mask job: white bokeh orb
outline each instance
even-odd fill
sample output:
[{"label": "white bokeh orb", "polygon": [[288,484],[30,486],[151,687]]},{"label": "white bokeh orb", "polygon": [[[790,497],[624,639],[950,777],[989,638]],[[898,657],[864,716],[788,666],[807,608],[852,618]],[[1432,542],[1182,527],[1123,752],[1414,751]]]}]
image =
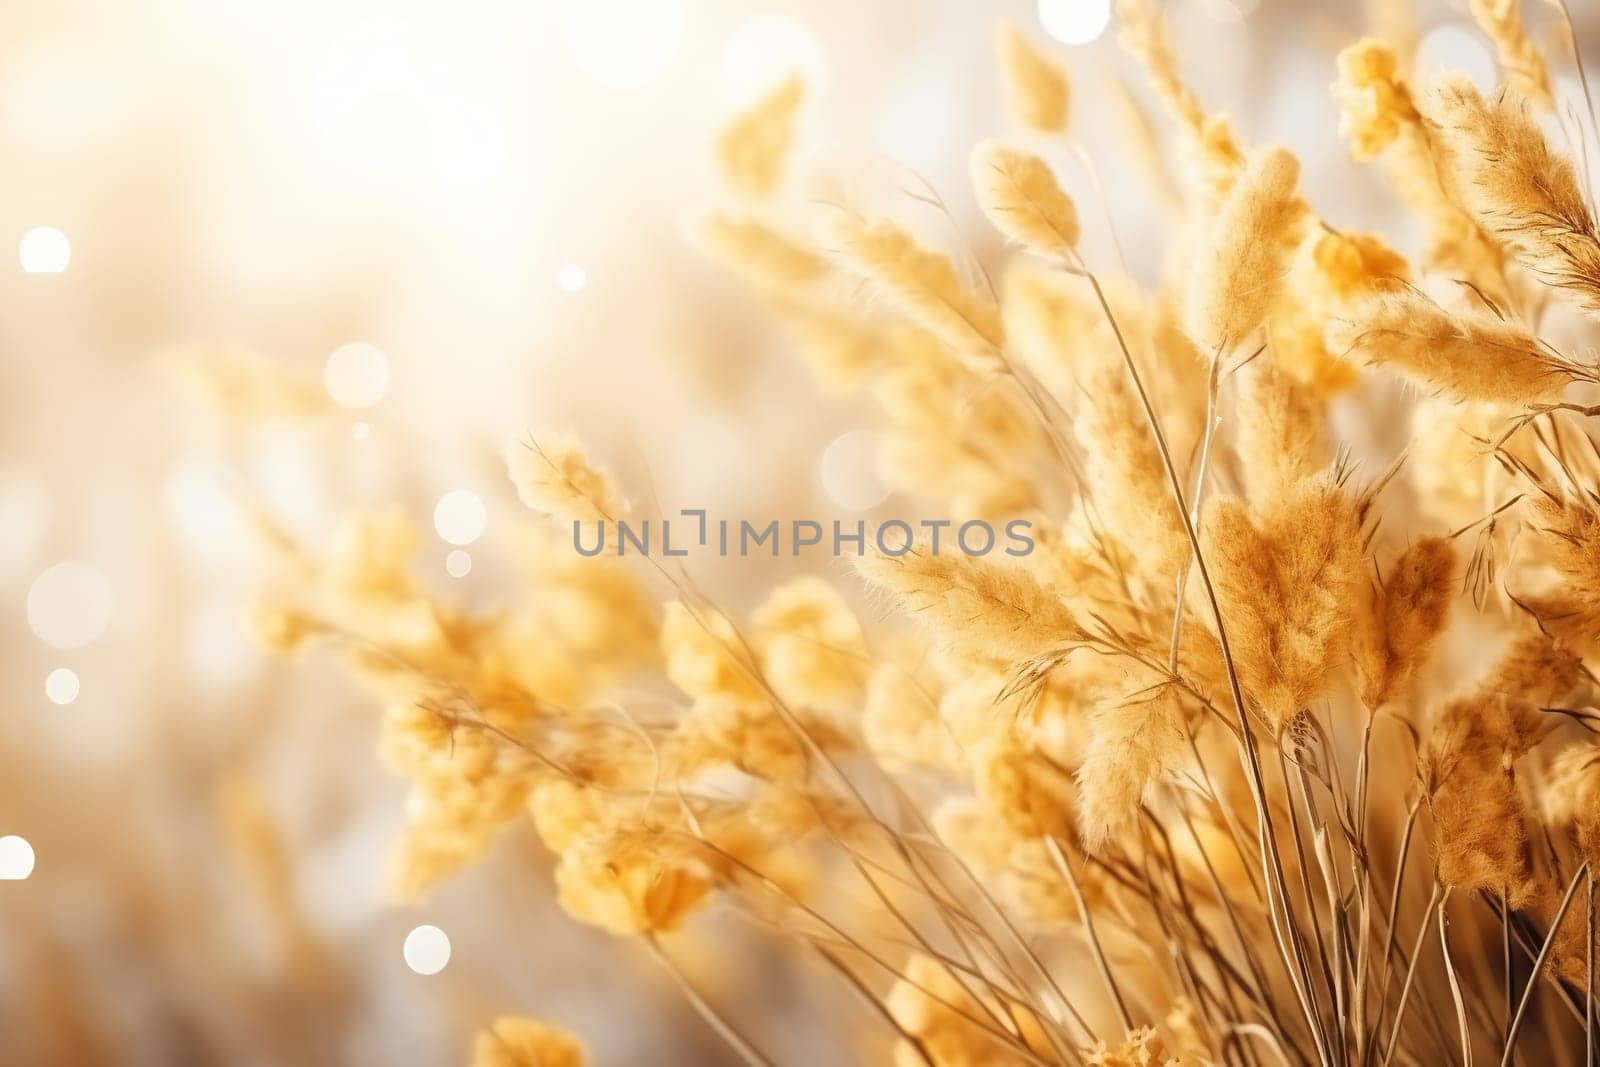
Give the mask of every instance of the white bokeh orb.
[{"label": "white bokeh orb", "polygon": [[822,454],[819,475],[824,491],[833,502],[844,508],[852,510],[868,510],[883,502],[891,491],[877,474],[876,457],[879,447],[878,437],[868,431],[854,430],[842,435],[829,444]]},{"label": "white bokeh orb", "polygon": [[64,706],[70,704],[77,699],[81,688],[80,680],[75,672],[68,668],[63,667],[52,670],[46,678],[44,687],[47,698],[54,704]]},{"label": "white bokeh orb", "polygon": [[40,226],[27,231],[20,241],[18,250],[19,260],[24,271],[28,273],[60,273],[66,271],[71,258],[71,241],[64,232],[52,226]]},{"label": "white bokeh orb", "polygon": [[35,866],[35,855],[33,847],[26,839],[15,835],[0,836],[0,880],[24,880],[30,876]]},{"label": "white bokeh orb", "polygon": [[487,510],[481,497],[471,490],[459,489],[444,494],[437,502],[434,512],[434,525],[439,536],[448,543],[459,546],[469,545],[478,539],[483,533],[487,523]]},{"label": "white bokeh orb", "polygon": [[1063,43],[1071,45],[1087,44],[1099,38],[1109,26],[1112,15],[1112,0],[1038,0],[1038,15],[1041,25],[1050,36]]},{"label": "white bokeh orb", "polygon": [[390,389],[391,375],[388,359],[380,349],[368,342],[352,342],[339,347],[329,355],[324,368],[324,386],[331,398],[342,406],[353,408],[371,407],[382,401]]},{"label": "white bokeh orb", "polygon": [[27,595],[26,612],[30,627],[41,640],[55,648],[65,650],[83,647],[98,638],[108,627],[114,611],[114,597],[111,583],[104,573],[89,563],[78,561],[65,561],[48,568],[34,580]]},{"label": "white bokeh orb", "polygon": [[416,927],[408,933],[403,945],[403,957],[408,967],[417,974],[427,976],[437,974],[448,964],[451,954],[451,946],[448,936],[436,926],[425,924]]},{"label": "white bokeh orb", "polygon": [[560,268],[557,273],[557,281],[559,288],[568,293],[577,293],[584,289],[587,283],[587,273],[584,267],[575,263],[567,263]]},{"label": "white bokeh orb", "polygon": [[448,575],[454,578],[462,578],[471,572],[472,560],[469,553],[461,549],[455,549],[447,554],[445,561],[445,569]]}]

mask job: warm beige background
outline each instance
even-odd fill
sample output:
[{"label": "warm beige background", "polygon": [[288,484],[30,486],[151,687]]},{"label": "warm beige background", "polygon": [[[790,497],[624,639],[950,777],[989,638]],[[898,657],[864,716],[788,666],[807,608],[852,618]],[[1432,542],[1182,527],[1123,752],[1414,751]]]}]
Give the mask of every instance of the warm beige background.
[{"label": "warm beige background", "polygon": [[[462,486],[482,493],[491,516],[470,577],[455,583],[441,569],[448,546],[430,535],[420,559],[441,587],[486,604],[507,591],[518,515],[493,456],[503,439],[534,426],[579,430],[641,490],[652,486],[664,503],[760,516],[840,515],[816,476],[821,449],[871,411],[818,393],[768,330],[753,301],[685,242],[686,222],[714,200],[706,143],[740,98],[727,72],[782,73],[787,57],[728,44],[751,18],[788,13],[810,30],[824,75],[802,137],[807,168],[854,174],[881,193],[896,158],[940,189],[968,233],[979,234],[965,180],[967,146],[1001,129],[988,26],[1000,13],[1039,33],[1031,3],[676,0],[676,38],[654,75],[620,87],[597,79],[589,52],[633,71],[671,34],[606,39],[611,0],[466,3],[12,0],[0,17],[0,833],[27,836],[39,857],[31,880],[0,883],[0,1062],[447,1063],[458,1058],[470,1029],[498,1010],[526,1009],[585,1032],[606,1062],[707,1062],[723,1054],[630,948],[562,921],[550,902],[538,843],[520,832],[422,909],[393,908],[378,893],[384,852],[401,819],[402,787],[375,766],[373,706],[327,661],[285,667],[255,654],[236,625],[260,571],[232,501],[247,496],[311,539],[353,505],[399,499],[425,524],[438,495]],[[1332,54],[1367,21],[1359,5],[1266,0],[1242,22],[1213,17],[1222,0],[1175,0],[1171,7],[1187,70],[1207,101],[1235,112],[1247,140],[1281,139],[1303,156],[1307,191],[1328,219],[1365,229],[1391,225],[1391,201],[1333,138]],[[394,385],[379,408],[293,427],[239,429],[168,369],[171,348],[228,344],[259,352],[317,381],[329,351],[359,339],[388,353]],[[257,891],[221,834],[218,787],[241,778],[259,786],[296,859],[295,896],[330,954],[322,985],[289,980]],[[1130,68],[1107,38],[1062,52],[1075,76],[1080,137],[1102,168],[1135,272],[1150,272],[1164,223],[1149,185],[1122,161],[1119,116],[1097,85]],[[30,632],[23,605],[34,577],[61,559],[85,559],[109,577],[116,603],[112,625],[86,649],[55,651]],[[745,1000],[793,1009],[768,1012],[766,1045],[823,1058],[792,976],[763,970],[740,979]],[[71,267],[61,275],[23,274],[12,251],[26,230],[57,226],[72,239]],[[443,975],[421,979],[402,965],[400,940],[419,921],[445,927],[456,953]],[[1482,65],[1486,53],[1456,5],[1423,3],[1417,28],[1458,27],[1428,44]],[[709,586],[734,603],[751,601],[767,574],[708,567]],[[80,675],[82,695],[63,708],[46,701],[42,681],[57,666]],[[562,292],[556,272],[571,261],[588,271],[582,292]],[[1082,170],[1064,153],[1056,159],[1078,196],[1089,197]],[[1092,255],[1111,255],[1095,212],[1087,210]],[[1590,10],[1579,39],[1593,46],[1600,28]],[[366,442],[350,437],[357,417],[374,428]]]}]

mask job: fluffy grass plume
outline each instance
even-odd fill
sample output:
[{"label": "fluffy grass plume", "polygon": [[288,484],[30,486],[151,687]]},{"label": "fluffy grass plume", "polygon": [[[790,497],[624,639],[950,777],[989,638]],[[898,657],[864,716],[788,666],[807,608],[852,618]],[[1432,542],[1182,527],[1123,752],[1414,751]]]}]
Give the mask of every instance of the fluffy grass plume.
[{"label": "fluffy grass plume", "polygon": [[1038,156],[992,141],[985,141],[976,146],[971,157],[972,180],[982,210],[994,225],[1013,240],[1041,254],[1060,256],[1069,252],[1079,240],[1079,225],[1077,212],[1072,200],[1062,191],[1048,165]]},{"label": "fluffy grass plume", "polygon": [[1299,174],[1299,162],[1285,149],[1275,146],[1252,157],[1212,224],[1208,241],[1196,257],[1187,299],[1187,329],[1202,350],[1218,353],[1245,342],[1262,324],[1287,271],[1305,209],[1295,192]]},{"label": "fluffy grass plume", "polygon": [[1328,342],[1334,350],[1369,363],[1391,367],[1419,383],[1460,401],[1484,401],[1520,406],[1558,402],[1576,375],[1573,368],[1519,324],[1479,310],[1452,314],[1415,289],[1375,296],[1350,312],[1350,318],[1329,323]]},{"label": "fluffy grass plume", "polygon": [[1467,77],[1443,78],[1430,99],[1429,115],[1437,127],[1462,201],[1481,227],[1509,248],[1523,267],[1559,290],[1570,300],[1590,311],[1600,311],[1600,234],[1571,159],[1552,150],[1524,102],[1504,91],[1486,100]]},{"label": "fluffy grass plume", "polygon": [[1207,113],[1182,77],[1176,52],[1172,45],[1169,27],[1160,6],[1152,0],[1115,0],[1119,43],[1145,70],[1158,100],[1178,127],[1180,150],[1189,187],[1205,202],[1212,205],[1226,195],[1245,160],[1226,115]]},{"label": "fluffy grass plume", "polygon": [[524,506],[561,518],[588,521],[617,518],[624,513],[610,474],[590,460],[581,444],[569,437],[516,440],[506,447],[504,455],[509,477]]},{"label": "fluffy grass plume", "polygon": [[589,1061],[583,1044],[574,1036],[553,1026],[531,1019],[515,1016],[504,1016],[494,1020],[492,1024],[476,1036],[472,1048],[471,1067],[584,1067]]},{"label": "fluffy grass plume", "polygon": [[1359,694],[1365,707],[1375,710],[1404,695],[1406,687],[1422,665],[1447,621],[1450,607],[1458,591],[1459,562],[1451,540],[1442,536],[1423,537],[1404,551],[1385,574],[1372,580],[1366,604],[1367,614],[1356,630],[1354,661]]},{"label": "fluffy grass plume", "polygon": [[703,220],[698,229],[699,242],[708,254],[754,283],[774,293],[791,296],[822,280],[829,273],[829,263],[818,251],[786,235],[773,225],[761,219],[717,213]]},{"label": "fluffy grass plume", "polygon": [[1367,38],[1340,52],[1335,94],[1341,109],[1340,129],[1358,162],[1381,157],[1394,186],[1414,213],[1421,217],[1431,236],[1425,259],[1428,265],[1472,285],[1484,297],[1503,307],[1511,299],[1503,251],[1463,207],[1451,180],[1452,167],[1433,126],[1424,119],[1411,88],[1400,74],[1400,55],[1391,43]]},{"label": "fluffy grass plume", "polygon": [[1243,477],[1248,498],[1264,505],[1279,498],[1303,479],[1324,470],[1330,461],[1324,405],[1311,386],[1296,380],[1276,365],[1272,358],[1257,358],[1239,370],[1236,447],[1243,464]]},{"label": "fluffy grass plume", "polygon": [[1045,134],[1061,134],[1066,132],[1070,118],[1070,83],[1060,65],[1037,50],[1014,24],[1004,20],[996,25],[995,40],[1009,110],[1028,129]]},{"label": "fluffy grass plume", "polygon": [[1283,730],[1298,712],[1324,692],[1334,671],[1347,662],[1365,543],[1362,508],[1346,489],[1324,475],[1306,479],[1280,495],[1261,514],[1253,516],[1243,503],[1230,497],[1215,500],[1206,519],[1204,551],[1213,568],[1219,598],[1234,641],[1236,665],[1246,692],[1274,731]]},{"label": "fluffy grass plume", "polygon": [[921,543],[900,556],[877,553],[864,556],[858,566],[862,574],[875,585],[896,595],[904,606],[950,645],[1006,659],[1020,660],[1061,650],[1082,638],[1084,631],[1060,596],[1025,568],[948,551],[937,553]]},{"label": "fluffy grass plume", "polygon": [[746,196],[765,197],[779,187],[793,137],[796,117],[805,97],[805,83],[798,75],[790,75],[726,127],[717,141],[717,161],[723,180],[732,191]]},{"label": "fluffy grass plume", "polygon": [[867,221],[848,217],[833,227],[828,238],[841,257],[909,318],[958,351],[982,353],[998,352],[1003,342],[998,306],[988,297],[965,284],[949,257],[921,246],[904,227],[887,220]]}]

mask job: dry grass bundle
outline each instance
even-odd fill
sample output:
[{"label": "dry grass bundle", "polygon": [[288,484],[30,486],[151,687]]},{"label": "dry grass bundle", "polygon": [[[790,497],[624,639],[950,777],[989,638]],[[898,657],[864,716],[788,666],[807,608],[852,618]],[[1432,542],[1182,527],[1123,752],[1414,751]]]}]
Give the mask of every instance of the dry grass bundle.
[{"label": "dry grass bundle", "polygon": [[1351,312],[1349,319],[1329,324],[1328,341],[1334,349],[1372,364],[1392,366],[1424,386],[1438,390],[1454,399],[1522,406],[1557,403],[1583,370],[1565,360],[1521,325],[1485,312],[1450,313],[1415,289],[1376,296]]},{"label": "dry grass bundle", "polygon": [[1429,112],[1438,129],[1460,198],[1482,229],[1509,248],[1521,265],[1589,311],[1600,310],[1600,233],[1571,160],[1552,150],[1523,103],[1504,92],[1487,102],[1467,78],[1444,78],[1434,92]]},{"label": "dry grass bundle", "polygon": [[[1432,242],[1414,268],[1380,236],[1324,225],[1297,191],[1299,164],[1280,147],[1247,153],[1183,83],[1160,9],[1148,0],[1119,0],[1120,32],[1177,128],[1189,178],[1161,287],[1107,278],[1079,245],[1074,203],[1042,158],[985,142],[971,165],[984,213],[1031,255],[1006,271],[1003,300],[895,223],[846,215],[819,245],[789,235],[783,166],[800,89],[789,83],[734,124],[722,141],[726,182],[742,201],[713,215],[703,238],[808,337],[830,385],[859,391],[881,408],[888,475],[935,511],[942,536],[864,554],[857,568],[882,610],[858,616],[836,586],[808,576],[781,585],[746,617],[708,602],[673,561],[578,557],[546,536],[531,590],[502,611],[479,614],[429,599],[406,567],[415,539],[399,518],[369,518],[326,560],[287,545],[299,594],[262,616],[277,648],[340,640],[385,704],[379,750],[413,788],[396,885],[418,895],[472,863],[505,828],[529,816],[554,858],[560,905],[575,919],[640,943],[736,1054],[755,1065],[773,1062],[747,1005],[713,1003],[678,966],[672,930],[716,930],[718,911],[742,914],[858,1003],[827,1018],[859,1035],[864,1057],[901,1064],[1301,1065],[1575,1062],[1595,1047],[1592,865],[1600,859],[1600,720],[1592,671],[1600,644],[1600,441],[1581,397],[1597,370],[1542,337],[1544,295],[1561,292],[1593,310],[1600,257],[1582,175],[1509,98],[1484,99],[1455,79],[1418,110],[1391,45],[1366,40],[1340,55],[1335,90],[1356,157],[1384,159]],[[529,507],[562,520],[616,518],[623,506],[610,478],[574,444],[544,440],[509,450],[510,479]],[[1062,71],[1007,26],[997,39],[1012,110],[1034,132],[1063,133],[1069,94]],[[569,1064],[583,1058],[575,1039],[530,1020],[502,1018],[477,1039],[477,1064]],[[1474,2],[1514,81],[1533,93],[1551,82],[1511,3]],[[1027,522],[1032,551],[968,553],[954,532],[972,519]],[[868,282],[882,308],[827,284],[829,252]],[[1395,369],[1432,395],[1358,388],[1374,367]],[[1416,428],[1408,447],[1369,430],[1397,413]],[[1422,287],[1454,288],[1471,310],[1435,302]],[[1585,352],[1588,321],[1562,347]]]}]

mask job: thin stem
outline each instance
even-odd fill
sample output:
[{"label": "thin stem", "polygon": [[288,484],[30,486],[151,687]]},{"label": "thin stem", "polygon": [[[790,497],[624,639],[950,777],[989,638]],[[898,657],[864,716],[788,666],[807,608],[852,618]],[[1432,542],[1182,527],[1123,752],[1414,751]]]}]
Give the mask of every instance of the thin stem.
[{"label": "thin stem", "polygon": [[1449,984],[1456,1009],[1459,1033],[1462,1046],[1463,1062],[1466,1067],[1472,1067],[1472,1054],[1470,1032],[1459,980],[1449,950],[1447,932],[1447,908],[1451,890],[1447,888],[1443,896],[1438,912],[1439,934],[1444,963]]},{"label": "thin stem", "polygon": [[843,977],[858,994],[878,1014],[914,1049],[925,1067],[937,1067],[921,1037],[906,1030],[882,1002],[855,973],[832,953],[813,941],[812,947],[830,967]]},{"label": "thin stem", "polygon": [[1589,865],[1586,861],[1579,869],[1569,885],[1534,964],[1531,976],[1524,991],[1509,1030],[1501,1067],[1509,1067],[1512,1061],[1516,1038],[1554,943],[1557,932],[1571,904],[1580,880],[1588,876]]},{"label": "thin stem", "polygon": [[1435,882],[1421,923],[1419,923],[1417,935],[1410,958],[1402,988],[1394,1022],[1385,1050],[1382,1062],[1386,1066],[1392,1058],[1401,1030],[1406,1009],[1409,1003],[1409,996],[1426,935],[1431,927],[1432,912],[1438,900],[1439,894],[1439,885]]},{"label": "thin stem", "polygon": [[1593,1067],[1595,1060],[1595,1014],[1594,1010],[1595,982],[1595,963],[1594,954],[1596,909],[1594,876],[1591,870],[1587,875],[1587,916],[1586,969],[1585,1040],[1586,1050],[1585,1067]]},{"label": "thin stem", "polygon": [[774,1067],[773,1062],[764,1055],[730,1023],[721,1016],[690,983],[670,956],[662,949],[654,935],[650,934],[643,939],[653,954],[669,972],[685,997],[706,1022],[717,1032],[720,1037],[752,1067]]},{"label": "thin stem", "polygon": [[[1328,953],[1316,905],[1315,894],[1311,885],[1310,865],[1299,823],[1289,792],[1290,778],[1285,755],[1281,745],[1278,750],[1279,767],[1283,782],[1291,834],[1294,845],[1302,896],[1310,923],[1317,954],[1318,969],[1332,996],[1335,987],[1333,975],[1328,963]],[[1310,801],[1307,795],[1304,802],[1309,809]],[[1330,913],[1329,922],[1331,928],[1333,917]]]},{"label": "thin stem", "polygon": [[1508,908],[1505,894],[1502,889],[1498,901],[1502,938],[1504,1001],[1504,1033],[1508,1034],[1514,1008],[1513,999],[1513,979],[1510,922],[1508,914]]},{"label": "thin stem", "polygon": [[[1189,517],[1190,523],[1198,528],[1214,432],[1221,420],[1215,413],[1222,360],[1220,351],[1213,354],[1211,369],[1208,380],[1207,407],[1200,449],[1193,480],[1192,500]],[[1178,664],[1184,601],[1190,569],[1186,565],[1178,572],[1169,656],[1169,670],[1176,672]]]},{"label": "thin stem", "polygon": [[1045,841],[1055,863],[1061,871],[1073,894],[1096,965],[1110,997],[1119,1014],[1124,1030],[1132,1030],[1134,1025],[1120,990],[1103,951],[1090,910],[1087,906],[1075,872],[1071,868],[1053,836],[1046,836]]},{"label": "thin stem", "polygon": [[1398,912],[1412,837],[1420,805],[1418,800],[1410,806],[1402,837],[1387,918],[1387,928],[1383,958],[1383,979],[1377,1000],[1377,1013],[1373,1020],[1368,1053],[1374,1048],[1381,1024],[1393,974],[1391,960],[1397,936]]}]

